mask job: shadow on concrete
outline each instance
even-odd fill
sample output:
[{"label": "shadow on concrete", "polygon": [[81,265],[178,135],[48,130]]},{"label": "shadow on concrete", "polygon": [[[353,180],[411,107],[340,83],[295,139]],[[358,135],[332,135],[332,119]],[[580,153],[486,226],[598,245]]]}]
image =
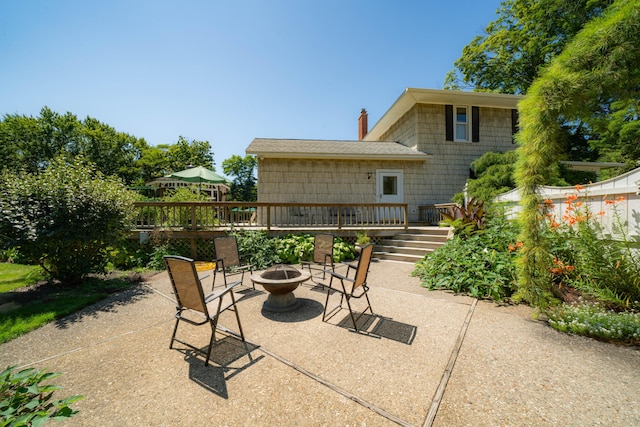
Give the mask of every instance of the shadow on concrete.
[{"label": "shadow on concrete", "polygon": [[[357,320],[358,330],[359,333],[377,338],[383,338],[399,342],[410,346],[413,342],[417,333],[417,327],[412,325],[393,320],[393,319],[379,315],[361,314],[354,312],[355,317],[362,316]],[[353,330],[353,323],[350,314],[347,314],[336,326],[348,329]]]},{"label": "shadow on concrete", "polygon": [[297,298],[299,305],[295,310],[284,312],[273,312],[262,308],[262,315],[267,319],[279,322],[303,322],[317,317],[322,314],[324,307],[321,303],[311,299],[301,298]]},{"label": "shadow on concrete", "polygon": [[187,349],[181,349],[185,354],[185,359],[189,364],[189,379],[196,383],[205,389],[223,398],[228,399],[228,393],[226,385],[226,381],[243,371],[265,357],[263,354],[255,358],[251,353],[257,350],[259,346],[246,342],[234,336],[228,336],[216,341],[211,353],[210,364],[207,366],[204,365],[201,352],[206,353],[208,347],[206,346],[198,351]]}]

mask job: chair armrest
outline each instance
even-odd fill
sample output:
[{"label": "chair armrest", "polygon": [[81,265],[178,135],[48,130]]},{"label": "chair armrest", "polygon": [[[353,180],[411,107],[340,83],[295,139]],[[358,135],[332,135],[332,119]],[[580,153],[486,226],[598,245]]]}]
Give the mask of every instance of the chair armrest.
[{"label": "chair armrest", "polygon": [[236,281],[226,286],[226,287],[215,293],[211,293],[205,296],[205,303],[208,303],[217,299],[223,296],[233,290],[233,288],[241,284],[243,282],[239,281]]},{"label": "chair armrest", "polygon": [[341,280],[346,280],[352,282],[355,280],[344,275],[337,273],[334,271],[325,269],[324,272],[328,274]]}]

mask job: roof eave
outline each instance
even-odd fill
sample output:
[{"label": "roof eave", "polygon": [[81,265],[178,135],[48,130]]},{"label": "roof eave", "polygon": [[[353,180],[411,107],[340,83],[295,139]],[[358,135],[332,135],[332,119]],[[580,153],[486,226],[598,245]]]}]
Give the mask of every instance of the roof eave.
[{"label": "roof eave", "polygon": [[247,152],[247,154],[255,155],[259,158],[298,159],[352,160],[388,160],[411,161],[425,161],[433,156],[430,154],[420,153],[422,154],[399,155],[371,154],[346,154],[324,153],[269,153]]},{"label": "roof eave", "polygon": [[363,139],[365,141],[374,141],[379,139],[383,133],[387,131],[393,123],[397,122],[400,118],[416,104],[454,104],[471,105],[483,107],[496,108],[513,109],[517,108],[517,102],[523,97],[518,95],[505,94],[486,92],[471,92],[448,90],[422,89],[415,88],[406,88],[394,103],[384,114],[366,135]]}]

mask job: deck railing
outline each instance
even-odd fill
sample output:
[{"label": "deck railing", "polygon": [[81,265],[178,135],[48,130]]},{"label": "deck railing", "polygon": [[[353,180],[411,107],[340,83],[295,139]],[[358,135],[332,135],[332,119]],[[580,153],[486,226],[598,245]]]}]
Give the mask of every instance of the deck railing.
[{"label": "deck railing", "polygon": [[442,213],[451,213],[451,209],[455,206],[458,206],[454,203],[441,203],[443,204],[427,205],[422,205],[418,207],[419,221],[423,223],[434,225],[438,225],[443,219]]},{"label": "deck railing", "polygon": [[138,230],[163,229],[176,230],[211,230],[234,227],[251,227],[261,229],[314,228],[372,228],[377,227],[396,228],[408,228],[407,204],[399,203],[377,203],[371,204],[357,203],[284,203],[248,202],[135,202],[137,212],[135,225]]}]

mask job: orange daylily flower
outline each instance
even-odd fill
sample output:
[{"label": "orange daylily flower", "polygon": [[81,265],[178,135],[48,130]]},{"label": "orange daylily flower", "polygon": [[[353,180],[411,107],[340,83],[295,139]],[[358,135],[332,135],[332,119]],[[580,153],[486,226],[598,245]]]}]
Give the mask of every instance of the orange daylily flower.
[{"label": "orange daylily flower", "polygon": [[582,191],[584,188],[584,186],[579,184],[575,185],[574,188],[578,191]]}]

